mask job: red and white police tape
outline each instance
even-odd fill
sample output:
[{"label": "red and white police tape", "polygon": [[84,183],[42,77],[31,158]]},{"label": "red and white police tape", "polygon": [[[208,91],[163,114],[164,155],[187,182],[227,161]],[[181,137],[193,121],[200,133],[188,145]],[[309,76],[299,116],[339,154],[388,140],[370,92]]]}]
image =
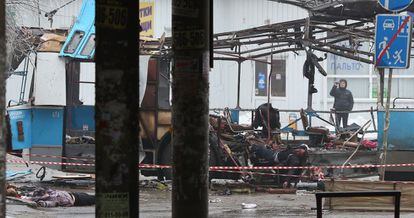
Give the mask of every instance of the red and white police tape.
[{"label": "red and white police tape", "polygon": [[18,153],[8,152],[8,154],[15,155],[21,155],[34,157],[51,158],[59,158],[69,160],[76,160],[88,162],[95,162],[94,158],[82,158],[68,157],[58,156],[50,155],[34,154],[22,154]]},{"label": "red and white police tape", "polygon": [[258,172],[246,171],[222,170],[215,169],[211,170],[210,168],[210,171],[219,172],[231,173],[246,174],[262,175],[269,176],[285,176],[301,178],[310,178],[310,176],[300,175],[281,174],[279,173],[266,173]]},{"label": "red and white police tape", "polygon": [[[313,169],[318,168],[341,169],[349,169],[366,168],[370,168],[393,167],[414,167],[414,163],[404,163],[402,164],[377,164],[355,165],[349,165],[345,166],[337,165],[313,166],[212,166],[208,169],[213,170],[279,170],[300,169]],[[159,168],[157,169],[171,168],[171,166],[167,165],[157,165],[145,164],[141,164],[140,163],[139,168],[146,169],[154,169]]]},{"label": "red and white police tape", "polygon": [[91,167],[95,166],[95,164],[91,164],[77,163],[70,163],[56,162],[38,161],[28,161],[12,159],[11,160],[7,160],[7,162],[12,163],[32,164],[47,165],[58,165],[75,166],[91,166]]},{"label": "red and white police tape", "polygon": [[[306,169],[310,170],[318,168],[341,169],[347,169],[370,168],[393,167],[414,167],[414,163],[404,163],[402,164],[377,164],[355,165],[349,165],[345,166],[337,165],[312,166],[211,166],[209,169],[212,171],[227,170],[278,170],[301,169]],[[7,160],[7,162],[12,163],[20,163],[24,164],[29,163],[29,164],[52,165],[58,165],[79,166],[89,166],[93,167],[96,164],[88,163],[68,163],[58,162],[36,161],[28,161],[12,159],[11,160]],[[160,165],[144,164],[140,164],[138,168],[145,169],[162,169],[171,168],[171,165]]]}]

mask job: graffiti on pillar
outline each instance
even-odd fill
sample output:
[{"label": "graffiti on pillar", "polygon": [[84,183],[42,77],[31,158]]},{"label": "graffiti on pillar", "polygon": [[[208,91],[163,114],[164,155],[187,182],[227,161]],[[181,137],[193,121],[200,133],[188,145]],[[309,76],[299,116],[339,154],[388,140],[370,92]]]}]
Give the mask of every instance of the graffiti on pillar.
[{"label": "graffiti on pillar", "polygon": [[206,46],[206,42],[205,37],[206,39],[205,31],[203,30],[187,30],[183,31],[175,31],[174,39],[173,44],[174,42],[174,48],[179,50],[186,49],[198,49],[203,48]]},{"label": "graffiti on pillar", "polygon": [[193,0],[176,0],[174,2],[173,0],[172,13],[173,15],[187,17],[198,17],[199,15],[199,11],[196,7]]},{"label": "graffiti on pillar", "polygon": [[129,193],[127,192],[114,192],[112,193],[105,193],[99,194],[99,200],[98,204],[102,207],[100,212],[101,217],[130,217],[129,214]]},{"label": "graffiti on pillar", "polygon": [[96,13],[96,25],[103,27],[114,29],[125,29],[127,25],[128,13],[128,9],[125,7],[110,5],[99,5],[101,6],[97,6]]},{"label": "graffiti on pillar", "polygon": [[175,72],[186,73],[192,73],[199,72],[200,70],[200,60],[196,58],[186,57],[177,57],[175,61],[174,62],[174,66]]}]

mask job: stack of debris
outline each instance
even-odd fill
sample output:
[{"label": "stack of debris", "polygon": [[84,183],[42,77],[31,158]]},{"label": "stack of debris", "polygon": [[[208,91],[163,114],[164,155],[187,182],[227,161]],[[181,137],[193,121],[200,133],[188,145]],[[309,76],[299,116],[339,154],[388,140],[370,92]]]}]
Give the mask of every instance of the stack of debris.
[{"label": "stack of debris", "polygon": [[354,123],[346,128],[341,129],[335,134],[331,134],[327,135],[326,140],[322,143],[324,148],[328,150],[335,149],[353,149],[358,148],[362,150],[375,150],[377,147],[377,141],[369,140],[364,138],[369,121],[365,124],[362,127]]},{"label": "stack of debris", "polygon": [[73,137],[68,135],[66,135],[66,144],[95,144],[95,138],[90,136]]}]

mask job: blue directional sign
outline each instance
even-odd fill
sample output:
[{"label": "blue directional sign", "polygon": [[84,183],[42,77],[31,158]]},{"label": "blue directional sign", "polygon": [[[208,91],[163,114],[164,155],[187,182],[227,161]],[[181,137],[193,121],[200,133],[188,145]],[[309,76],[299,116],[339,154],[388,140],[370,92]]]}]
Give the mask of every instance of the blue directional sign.
[{"label": "blue directional sign", "polygon": [[376,16],[376,24],[375,47],[375,65],[379,68],[408,68],[410,61],[410,52],[412,24],[412,20],[411,16],[407,15],[394,15],[382,14]]},{"label": "blue directional sign", "polygon": [[414,1],[412,0],[378,0],[379,4],[384,8],[387,10],[397,12],[405,9]]}]

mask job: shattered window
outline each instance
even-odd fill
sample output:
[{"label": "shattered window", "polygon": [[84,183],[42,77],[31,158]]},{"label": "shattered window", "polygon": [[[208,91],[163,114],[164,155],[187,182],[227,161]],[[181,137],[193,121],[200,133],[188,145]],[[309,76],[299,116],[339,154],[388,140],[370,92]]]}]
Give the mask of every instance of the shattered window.
[{"label": "shattered window", "polygon": [[279,97],[285,97],[286,95],[286,60],[273,60],[272,63],[272,67],[271,86],[271,92],[272,96]]},{"label": "shattered window", "polygon": [[69,53],[70,54],[74,53],[79,45],[80,42],[84,35],[84,32],[82,31],[76,31],[73,35],[70,41],[67,45],[64,50],[65,53]]},{"label": "shattered window", "polygon": [[158,105],[160,109],[170,109],[170,82],[171,84],[170,77],[170,72],[168,60],[164,59],[160,59],[159,62],[159,72],[158,101]]},{"label": "shattered window", "polygon": [[84,45],[83,49],[81,53],[81,55],[86,56],[91,56],[92,53],[95,47],[95,34],[91,34],[89,38],[85,45]]}]

